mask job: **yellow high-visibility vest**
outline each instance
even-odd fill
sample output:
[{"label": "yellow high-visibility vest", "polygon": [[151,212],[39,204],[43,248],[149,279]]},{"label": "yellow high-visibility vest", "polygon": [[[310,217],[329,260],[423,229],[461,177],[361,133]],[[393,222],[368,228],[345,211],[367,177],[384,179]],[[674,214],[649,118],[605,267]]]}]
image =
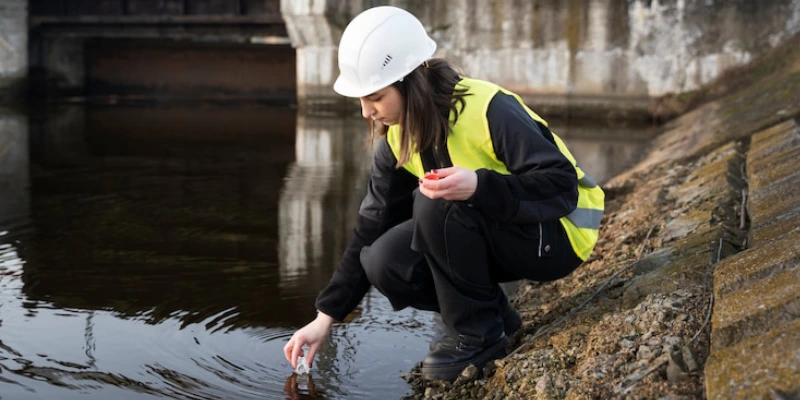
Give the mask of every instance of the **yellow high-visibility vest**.
[{"label": "yellow high-visibility vest", "polygon": [[[490,169],[502,174],[510,174],[504,163],[497,158],[492,144],[488,121],[486,115],[491,100],[499,92],[513,96],[533,119],[547,127],[547,122],[527,107],[519,96],[492,83],[475,79],[463,78],[457,86],[466,87],[470,95],[465,99],[466,103],[457,120],[447,141],[447,147],[453,165],[476,170],[482,168]],[[578,204],[576,210],[560,219],[577,256],[585,261],[589,257],[597,242],[600,224],[604,208],[604,192],[577,164],[575,159],[561,139],[553,132],[553,137],[558,148],[574,167],[578,178]],[[415,151],[411,154],[407,163],[402,167],[421,179],[425,173],[419,152]],[[399,159],[401,140],[399,125],[389,126],[387,138],[394,155]],[[451,112],[450,118],[451,124],[454,116]]]}]

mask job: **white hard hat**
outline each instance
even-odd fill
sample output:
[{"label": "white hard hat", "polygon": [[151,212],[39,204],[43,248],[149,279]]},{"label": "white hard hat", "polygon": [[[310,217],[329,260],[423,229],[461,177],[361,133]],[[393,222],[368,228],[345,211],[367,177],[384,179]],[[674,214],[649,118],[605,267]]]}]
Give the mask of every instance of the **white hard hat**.
[{"label": "white hard hat", "polygon": [[334,84],[334,90],[341,95],[349,97],[361,97],[371,94],[400,80],[433,55],[436,49],[436,43],[430,38],[419,20],[410,13],[399,8],[388,6],[382,6],[369,9],[361,13],[350,22],[344,31],[338,49],[338,58],[340,74]]}]

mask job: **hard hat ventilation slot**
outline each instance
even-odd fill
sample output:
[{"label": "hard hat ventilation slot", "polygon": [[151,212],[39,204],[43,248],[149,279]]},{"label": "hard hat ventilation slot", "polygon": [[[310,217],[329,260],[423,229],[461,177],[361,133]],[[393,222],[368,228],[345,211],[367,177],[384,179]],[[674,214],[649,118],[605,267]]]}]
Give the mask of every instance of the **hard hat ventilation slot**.
[{"label": "hard hat ventilation slot", "polygon": [[391,55],[387,54],[382,64],[382,69],[385,69],[386,67],[392,60],[393,59]]}]

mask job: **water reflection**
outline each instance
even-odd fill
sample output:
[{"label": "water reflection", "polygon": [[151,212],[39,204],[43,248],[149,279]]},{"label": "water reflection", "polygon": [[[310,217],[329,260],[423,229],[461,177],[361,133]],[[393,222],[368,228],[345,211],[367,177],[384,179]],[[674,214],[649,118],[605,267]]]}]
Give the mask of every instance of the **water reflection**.
[{"label": "water reflection", "polygon": [[25,221],[29,215],[29,193],[27,189],[29,182],[29,152],[28,121],[27,116],[11,110],[0,108],[0,223],[0,237],[8,235],[11,226],[25,225]]},{"label": "water reflection", "polygon": [[582,168],[596,181],[601,184],[632,165],[638,161],[648,143],[657,133],[657,127],[637,124],[629,124],[624,121],[610,121],[606,123],[599,121],[573,121],[551,120],[549,127],[564,140]]},{"label": "water reflection", "polygon": [[337,262],[353,228],[361,198],[365,192],[366,175],[371,155],[366,150],[363,139],[365,126],[360,120],[308,115],[298,115],[295,149],[295,162],[289,167],[279,201],[280,275],[282,288],[321,287],[325,285]]},{"label": "water reflection", "polygon": [[60,107],[33,116],[30,131],[7,127],[26,120],[26,116],[2,117],[3,198],[0,221],[0,306],[3,310],[0,355],[0,392],[13,398],[293,398],[371,398],[377,392],[396,398],[409,391],[400,377],[424,354],[428,316],[411,310],[394,314],[384,299],[370,292],[361,315],[335,330],[315,362],[312,381],[293,378],[281,350],[292,331],[313,318],[315,296],[328,279],[349,236],[365,182],[370,153],[363,148],[363,124],[357,121],[298,115],[291,109],[252,107],[198,109],[193,107]]},{"label": "water reflection", "polygon": [[[36,239],[28,247],[25,293],[30,300],[50,300],[56,307],[112,310],[156,324],[180,311],[183,324],[197,323],[213,315],[208,329],[262,325],[265,320],[287,325],[297,324],[300,316],[288,310],[305,304],[269,288],[277,279],[277,240],[275,211],[282,179],[293,157],[284,151],[294,144],[294,112],[290,110],[217,110],[205,113],[188,108],[160,109],[98,108],[86,113],[86,127],[76,122],[83,110],[59,114],[58,127],[69,127],[52,136],[54,128],[48,124],[35,131],[33,157],[39,170],[32,186],[33,224],[37,230]],[[279,303],[281,298],[287,298],[289,307],[267,308],[262,305]],[[231,125],[231,121],[248,120],[254,128]],[[80,281],[80,285],[64,285],[64,280]],[[51,151],[62,147],[69,151]]]},{"label": "water reflection", "polygon": [[293,373],[287,379],[284,386],[284,390],[287,395],[287,400],[316,399],[322,399],[321,395],[317,392],[311,375],[302,375],[302,376]]}]

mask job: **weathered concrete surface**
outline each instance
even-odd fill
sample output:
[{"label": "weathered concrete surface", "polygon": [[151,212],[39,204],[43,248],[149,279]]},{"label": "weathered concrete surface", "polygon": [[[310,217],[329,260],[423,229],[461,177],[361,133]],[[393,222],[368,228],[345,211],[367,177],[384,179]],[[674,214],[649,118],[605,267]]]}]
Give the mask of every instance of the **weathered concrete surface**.
[{"label": "weathered concrete surface", "polygon": [[749,186],[751,191],[757,191],[784,178],[797,173],[795,162],[800,151],[800,129],[793,120],[789,120],[767,129],[753,136],[747,162]]},{"label": "weathered concrete surface", "polygon": [[0,3],[0,103],[20,102],[23,94],[28,65],[27,43],[28,39],[27,24],[28,0],[5,0]]},{"label": "weathered concrete surface", "polygon": [[798,170],[800,155],[800,129],[795,120],[790,120],[765,130],[754,136],[747,162],[748,180],[750,184],[750,197],[748,207],[751,211],[750,243],[754,246],[786,233],[800,226],[800,192],[798,188],[800,177]]},{"label": "weathered concrete surface", "polygon": [[[327,1],[295,1],[281,0],[281,13],[286,23],[286,28],[296,52],[297,65],[296,74],[298,100],[302,107],[317,108],[330,107],[334,109],[353,107],[352,101],[343,98],[333,91],[333,84],[338,75],[338,44],[342,33],[349,20],[361,10],[365,8],[360,0],[335,2]],[[358,110],[353,106],[354,113]]]},{"label": "weathered concrete surface", "polygon": [[[732,345],[745,338],[757,336],[770,330],[774,327],[793,321],[800,315],[800,293],[797,286],[800,281],[800,270],[795,262],[788,270],[782,271],[780,266],[773,266],[767,270],[761,270],[768,276],[745,285],[740,289],[722,296],[717,296],[713,315],[712,350],[718,350]],[[800,235],[795,235],[790,238],[796,241],[800,239]],[[784,268],[788,267],[783,263]]]},{"label": "weathered concrete surface", "polygon": [[780,399],[772,396],[771,389],[778,390],[784,393],[798,393],[798,377],[800,365],[800,319],[796,319],[791,323],[774,329],[760,336],[750,338],[736,345],[724,349],[715,353],[708,359],[706,367],[706,385],[708,389],[708,398],[721,400],[736,399]]},{"label": "weathered concrete surface", "polygon": [[719,76],[731,67],[746,63],[800,31],[800,0],[779,0],[770,2],[685,0],[676,2],[635,0],[631,1],[602,0],[478,1],[463,0],[426,2],[406,0],[365,1],[281,0],[281,11],[302,64],[298,64],[298,85],[311,96],[320,97],[329,93],[337,71],[335,51],[343,28],[350,19],[363,9],[379,5],[394,5],[407,9],[419,17],[440,47],[436,55],[448,58],[474,77],[491,80],[518,92],[539,109],[557,108],[605,107],[613,101],[617,113],[646,109],[650,97],[693,90]]},{"label": "weathered concrete surface", "polygon": [[787,225],[785,221],[795,219],[800,209],[800,157],[800,128],[795,120],[789,120],[753,134],[747,158],[747,178],[751,185],[747,208],[751,219],[750,249],[721,263],[715,273],[715,303],[712,324],[712,350],[706,370],[707,395],[710,399],[763,398],[774,388],[784,390],[800,390],[800,338],[797,327],[800,320],[800,227]]},{"label": "weathered concrete surface", "polygon": [[785,270],[795,268],[800,261],[800,232],[795,232],[779,239],[749,249],[720,263],[715,272],[715,296],[720,299],[733,292],[764,279],[769,276],[775,275]]}]

